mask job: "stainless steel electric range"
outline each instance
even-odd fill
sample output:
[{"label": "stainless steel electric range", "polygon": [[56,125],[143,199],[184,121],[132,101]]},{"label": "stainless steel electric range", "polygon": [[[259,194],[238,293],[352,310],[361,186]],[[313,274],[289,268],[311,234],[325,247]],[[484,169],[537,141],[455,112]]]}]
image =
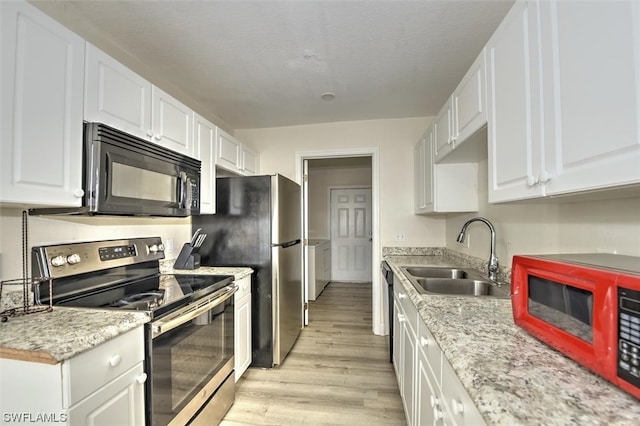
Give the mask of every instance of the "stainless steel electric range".
[{"label": "stainless steel electric range", "polygon": [[[215,424],[222,418],[234,401],[234,319],[233,294],[238,290],[231,276],[180,274],[160,274],[159,261],[164,258],[164,247],[160,237],[152,237],[39,246],[32,248],[32,276],[37,277],[51,277],[53,289],[52,302],[54,306],[78,307],[100,309],[125,309],[145,311],[151,320],[145,327],[145,368],[147,375],[145,402],[147,425],[188,424]],[[49,302],[48,282],[34,289],[36,301],[45,305]]]}]

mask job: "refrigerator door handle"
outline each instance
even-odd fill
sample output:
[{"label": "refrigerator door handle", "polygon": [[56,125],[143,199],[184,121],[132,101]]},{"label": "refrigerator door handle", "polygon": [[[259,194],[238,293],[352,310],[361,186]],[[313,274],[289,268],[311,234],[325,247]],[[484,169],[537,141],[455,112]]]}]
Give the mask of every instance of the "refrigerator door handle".
[{"label": "refrigerator door handle", "polygon": [[278,247],[287,248],[301,243],[301,239],[295,239],[297,240],[289,241],[284,243],[274,244],[270,245],[273,247]]}]

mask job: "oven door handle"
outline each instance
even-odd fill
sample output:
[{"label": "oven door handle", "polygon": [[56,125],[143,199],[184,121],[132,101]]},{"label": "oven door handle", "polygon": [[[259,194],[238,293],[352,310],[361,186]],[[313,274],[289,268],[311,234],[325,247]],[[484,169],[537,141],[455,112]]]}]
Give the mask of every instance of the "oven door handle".
[{"label": "oven door handle", "polygon": [[152,338],[157,337],[192,320],[203,313],[223,303],[228,299],[233,296],[238,289],[238,284],[226,286],[224,289],[219,290],[202,302],[197,302],[182,309],[172,314],[168,317],[152,323]]}]

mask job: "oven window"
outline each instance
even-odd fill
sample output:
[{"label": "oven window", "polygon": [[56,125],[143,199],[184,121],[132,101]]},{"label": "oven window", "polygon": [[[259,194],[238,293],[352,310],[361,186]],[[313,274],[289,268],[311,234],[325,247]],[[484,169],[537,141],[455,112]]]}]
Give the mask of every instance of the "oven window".
[{"label": "oven window", "polygon": [[112,166],[111,196],[169,202],[176,202],[177,177],[120,163],[113,161]]},{"label": "oven window", "polygon": [[593,296],[592,292],[552,281],[535,276],[528,275],[528,309],[530,314],[559,328],[589,343],[593,342],[592,319],[593,315]]},{"label": "oven window", "polygon": [[224,305],[220,305],[189,322],[154,338],[152,342],[152,395],[153,425],[167,425],[213,377],[219,369],[233,357],[234,348],[233,315],[233,298],[229,298]]}]

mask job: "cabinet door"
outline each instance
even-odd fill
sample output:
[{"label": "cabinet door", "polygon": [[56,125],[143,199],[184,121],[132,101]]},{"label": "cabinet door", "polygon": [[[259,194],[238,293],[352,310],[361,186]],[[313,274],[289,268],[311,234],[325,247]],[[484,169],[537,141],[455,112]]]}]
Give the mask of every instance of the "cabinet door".
[{"label": "cabinet door", "polygon": [[542,42],[546,130],[545,135],[547,163],[546,189],[548,195],[640,182],[640,61],[640,3],[636,0],[608,2],[562,2],[555,0],[541,3]]},{"label": "cabinet door", "polygon": [[489,202],[497,202],[536,197],[544,195],[542,185],[537,184],[541,158],[540,125],[540,101],[538,92],[540,76],[538,50],[535,44],[537,30],[535,5],[527,2],[516,2],[486,46],[487,65],[488,119],[488,194]]},{"label": "cabinet door", "polygon": [[414,147],[414,213],[418,214],[424,212],[425,208],[425,188],[426,184],[425,171],[425,139],[423,136]]},{"label": "cabinet door", "polygon": [[259,166],[259,157],[257,153],[243,146],[242,149],[242,161],[243,165],[242,169],[244,175],[254,175],[258,174]]},{"label": "cabinet door", "polygon": [[216,164],[226,169],[237,173],[240,171],[241,145],[235,138],[220,129],[218,129],[216,152],[217,156],[216,160]]},{"label": "cabinet door", "polygon": [[403,322],[405,321],[403,312],[402,312],[398,301],[394,296],[393,305],[393,328],[394,332],[393,347],[393,365],[400,391],[402,392],[402,377],[401,373],[402,369],[402,362],[403,356],[401,342],[401,337],[403,334]]},{"label": "cabinet door", "polygon": [[435,383],[431,374],[426,358],[422,352],[418,350],[417,365],[418,369],[417,373],[415,395],[416,393],[416,412],[415,425],[434,425],[436,421],[434,414],[434,410],[438,409],[437,400],[439,396],[439,389]]},{"label": "cabinet door", "polygon": [[235,369],[235,379],[236,383],[252,362],[251,325],[251,292],[247,294],[237,301],[235,316],[235,351],[234,355]]},{"label": "cabinet door", "polygon": [[91,44],[86,43],[85,90],[84,119],[89,122],[100,122],[147,140],[152,138],[151,119],[151,83],[146,80]]},{"label": "cabinet door", "polygon": [[196,158],[201,161],[200,214],[215,214],[215,195],[216,184],[215,155],[215,148],[216,126],[197,114],[194,114],[194,130]]},{"label": "cabinet door", "polygon": [[145,421],[145,409],[144,384],[147,378],[143,370],[143,363],[139,363],[133,368],[70,408],[68,420],[70,425],[143,425]]},{"label": "cabinet door", "polygon": [[82,191],[82,123],[85,43],[82,39],[26,2],[2,1],[0,5],[1,11],[1,49],[2,67],[1,86],[2,98],[1,102],[0,191],[0,202],[37,204],[74,207],[81,205]]},{"label": "cabinet door", "polygon": [[451,98],[449,98],[436,117],[433,127],[434,147],[435,159],[437,163],[445,156],[453,150],[453,141],[452,137],[453,125],[452,121],[453,117],[451,105],[452,105]]},{"label": "cabinet door", "polygon": [[414,392],[416,345],[415,331],[411,327],[410,322],[405,320],[402,324],[400,340],[401,340],[402,368],[401,395],[403,400],[406,416],[410,425],[414,423],[414,406],[415,408]]},{"label": "cabinet door", "polygon": [[486,106],[485,59],[485,50],[483,49],[478,57],[474,62],[454,92],[452,98],[453,105],[452,110],[454,115],[453,120],[454,129],[452,138],[455,150],[470,137],[483,127],[487,122]]},{"label": "cabinet door", "polygon": [[153,109],[152,113],[153,141],[158,144],[167,148],[188,156],[194,156],[193,137],[192,131],[194,114],[192,110],[182,103],[157,87],[153,85],[152,90],[152,95]]}]

